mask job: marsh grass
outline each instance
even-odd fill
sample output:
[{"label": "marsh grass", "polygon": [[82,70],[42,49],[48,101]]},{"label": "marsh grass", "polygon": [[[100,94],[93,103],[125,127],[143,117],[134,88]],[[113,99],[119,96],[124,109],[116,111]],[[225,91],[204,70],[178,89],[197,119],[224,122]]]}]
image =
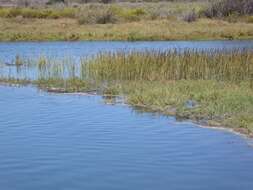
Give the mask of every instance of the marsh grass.
[{"label": "marsh grass", "polygon": [[[21,84],[33,84],[46,91],[62,93],[71,92],[83,92],[96,91],[106,97],[124,96],[126,102],[134,107],[143,108],[148,110],[165,114],[174,115],[179,118],[190,119],[205,125],[230,127],[237,131],[247,134],[253,134],[253,50],[207,50],[203,51],[197,50],[176,50],[158,51],[138,51],[105,53],[101,53],[90,58],[84,59],[80,62],[75,62],[68,59],[62,60],[54,60],[43,57],[34,62],[22,60],[22,66],[15,65],[14,68],[29,70],[30,68],[34,73],[33,78],[30,78],[25,71],[23,75],[3,75],[3,69],[9,66],[0,66],[0,82],[4,83]],[[187,104],[193,102],[191,106]]]},{"label": "marsh grass", "polygon": [[[114,52],[100,53],[90,58],[82,59],[79,61],[69,58],[64,58],[60,60],[48,58],[42,56],[38,59],[26,59],[16,55],[15,64],[11,66],[2,64],[1,69],[5,68],[10,68],[18,72],[24,70],[28,71],[33,69],[34,75],[34,79],[46,79],[57,78],[61,79],[78,78],[85,80],[92,80],[97,82],[112,81],[165,81],[188,80],[213,80],[237,83],[246,82],[252,83],[253,69],[253,54],[252,50],[243,49],[241,50],[200,50],[178,49],[171,50],[161,51],[154,50],[122,52]],[[29,79],[29,76],[24,77]]]},{"label": "marsh grass", "polygon": [[[202,123],[200,124],[215,126],[226,126],[242,133],[252,134],[253,130],[253,90],[252,86],[253,60],[253,54],[251,50],[211,50],[207,51],[177,50],[169,51],[155,51],[129,52],[103,53],[85,63],[84,62],[87,77],[108,85],[104,93],[113,95],[120,94],[126,96],[126,101],[131,105],[135,107],[140,107],[149,110],[177,116],[179,118],[187,118]],[[186,104],[190,101],[195,102],[195,106],[189,108]]]},{"label": "marsh grass", "polygon": [[[152,81],[127,82],[121,86],[122,92],[127,95],[127,102],[131,105],[147,109],[148,110],[160,112],[165,114],[174,115],[178,118],[189,119],[200,122],[201,124],[215,126],[222,126],[229,127],[244,133],[249,134],[253,132],[253,90],[249,88],[249,83],[243,81],[239,84],[209,80],[180,80],[178,81],[166,81],[162,82]],[[187,107],[187,101],[192,101],[196,102],[196,105],[192,107]]]},{"label": "marsh grass", "polygon": [[249,50],[234,50],[230,51],[222,50],[223,51],[215,50],[204,51],[190,50],[170,50],[168,51],[142,51],[138,52],[134,51],[129,53],[122,52],[110,53],[103,53],[91,60],[83,63],[85,65],[90,78],[94,78],[97,80],[132,80],[157,81],[180,80],[211,80],[235,82],[246,81],[250,81],[253,70],[253,53]]}]

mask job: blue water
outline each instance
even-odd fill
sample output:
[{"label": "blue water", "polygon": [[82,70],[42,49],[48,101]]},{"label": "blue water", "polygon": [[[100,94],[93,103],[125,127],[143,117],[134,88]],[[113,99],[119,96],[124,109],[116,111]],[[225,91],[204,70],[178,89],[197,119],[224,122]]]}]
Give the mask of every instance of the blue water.
[{"label": "blue water", "polygon": [[[64,95],[51,94],[40,91],[33,87],[16,87],[0,86],[0,190],[97,190],[190,190],[253,190],[253,153],[252,140],[246,139],[230,132],[205,128],[201,128],[191,122],[178,122],[173,118],[150,113],[143,113],[121,104],[117,105],[107,105],[100,96]],[[102,42],[58,42],[54,43],[0,43],[0,57],[10,59],[14,52],[25,56],[30,54],[29,48],[37,55],[41,52],[58,56],[69,53],[77,57],[82,54],[95,53],[103,49],[108,50],[116,50],[122,48],[165,47],[181,44],[186,46],[197,43],[197,47],[204,47],[204,42],[141,42],[136,43],[120,42]],[[229,44],[235,42],[220,42],[216,41],[209,44]],[[244,42],[248,49],[252,46],[252,42]]]},{"label": "blue water", "polygon": [[180,49],[197,49],[201,50],[210,49],[253,49],[253,40],[244,41],[238,41],[233,41],[169,41],[147,42],[112,42],[108,41],[82,42],[14,42],[0,43],[0,61],[10,63],[14,61],[16,55],[26,58],[36,57],[43,56],[55,58],[66,58],[70,57],[79,59],[80,57],[84,57],[94,55],[100,52],[109,51],[118,51],[141,50],[155,50]]},{"label": "blue water", "polygon": [[139,113],[124,105],[105,105],[100,97],[94,96],[60,95],[43,93],[33,88],[27,87],[21,88],[0,86],[0,93],[0,187],[4,190],[26,190],[89,189],[93,190],[104,189],[148,189],[152,190],[183,189],[205,190],[222,189],[236,190],[241,189],[249,190],[253,188],[253,149],[247,140],[229,132],[200,128],[193,124],[176,122],[174,118],[155,115],[148,113]]}]

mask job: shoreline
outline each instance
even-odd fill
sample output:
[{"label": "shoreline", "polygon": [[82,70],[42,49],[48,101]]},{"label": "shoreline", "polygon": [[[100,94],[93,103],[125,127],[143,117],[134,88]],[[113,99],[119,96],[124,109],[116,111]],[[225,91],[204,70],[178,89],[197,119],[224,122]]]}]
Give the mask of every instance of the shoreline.
[{"label": "shoreline", "polygon": [[121,39],[123,40],[117,39],[92,39],[74,40],[47,40],[49,39],[41,40],[27,40],[13,41],[9,40],[5,41],[6,40],[0,40],[0,43],[41,43],[48,43],[53,42],[51,43],[58,42],[60,43],[69,42],[77,43],[82,42],[128,42],[132,43],[139,42],[210,42],[215,41],[213,42],[222,41],[226,42],[229,41],[253,41],[253,36],[249,38],[238,38],[234,39],[222,38],[217,38],[199,39],[172,39],[166,40],[162,39],[148,40],[127,40]]},{"label": "shoreline", "polygon": [[[41,58],[30,62],[16,57],[15,64],[16,69],[13,70],[13,75],[7,75],[3,74],[0,78],[0,83],[22,85],[27,85],[31,84],[42,90],[53,93],[83,93],[97,94],[102,96],[111,103],[118,100],[118,95],[123,96],[126,104],[141,109],[146,112],[150,111],[157,112],[167,115],[174,115],[177,119],[190,120],[199,124],[218,127],[223,126],[253,137],[253,85],[252,64],[251,60],[253,55],[251,50],[239,51],[210,51],[205,52],[187,51],[182,52],[172,51],[159,52],[150,50],[145,52],[134,51],[130,53],[122,52],[98,54],[91,59],[81,61],[79,64],[63,60],[55,61],[45,58]],[[28,74],[18,75],[24,71],[30,71],[34,72],[35,75],[31,80]]]},{"label": "shoreline", "polygon": [[[172,109],[169,111],[165,111],[161,109],[155,109],[154,107],[143,105],[138,104],[135,105],[127,103],[127,101],[122,101],[122,105],[125,105],[133,109],[138,108],[142,109],[146,113],[156,113],[163,116],[168,116],[173,117],[175,118],[177,122],[190,122],[196,125],[201,128],[207,128],[211,129],[220,130],[232,133],[248,139],[253,139],[253,133],[251,132],[249,133],[246,129],[242,128],[235,128],[223,126],[223,125],[219,123],[215,123],[218,125],[209,125],[208,122],[213,120],[198,120],[180,116],[180,118],[177,117],[177,115],[176,108]],[[115,95],[97,93],[99,92],[96,90],[90,90],[82,92],[62,92],[61,90],[53,89],[46,89],[40,88],[32,83],[24,85],[20,84],[16,84],[5,82],[7,83],[0,82],[0,86],[18,87],[16,88],[30,86],[48,94],[60,95],[64,95],[89,96],[93,96],[115,98],[120,97],[124,100],[124,95]],[[108,103],[111,105],[120,105],[118,104],[120,103],[117,102],[113,103]],[[106,105],[108,102],[105,101]]]},{"label": "shoreline", "polygon": [[[125,101],[122,101],[120,105],[125,105],[133,109],[137,108],[135,107],[140,107],[151,111],[143,111],[146,113],[156,113],[163,116],[168,116],[173,117],[175,118],[177,122],[190,122],[197,125],[198,127],[203,128],[207,128],[211,129],[220,130],[232,133],[240,136],[244,138],[251,139],[253,140],[253,133],[247,133],[245,130],[241,129],[237,129],[220,125],[213,125],[203,124],[203,121],[199,121],[181,117],[179,120],[175,112],[174,115],[172,110],[170,113],[166,113],[161,110],[155,110],[150,107],[148,107],[144,105],[133,105],[129,104]],[[87,96],[92,96],[107,97],[111,98],[110,97],[116,98],[114,97],[120,97],[124,100],[121,95],[113,95],[115,96],[109,95],[96,93],[82,92],[67,93],[47,92],[46,90],[46,93],[49,93],[63,95],[68,95]],[[119,105],[119,103],[115,102],[117,103],[107,103],[110,105]],[[45,92],[44,90],[41,91]],[[107,104],[106,100],[105,103]]]},{"label": "shoreline", "polygon": [[110,39],[105,38],[99,39],[76,39],[78,40],[62,39],[60,36],[59,39],[54,39],[46,38],[39,40],[34,39],[8,40],[10,39],[4,40],[0,39],[0,43],[22,43],[26,42],[37,43],[41,43],[46,42],[44,43],[51,42],[134,42],[178,42],[195,42],[218,41],[252,41],[253,39],[253,35],[249,37],[230,38],[232,39],[226,37],[216,38],[208,38],[210,37],[204,38],[174,38],[162,39],[162,37],[160,38],[148,38],[150,37],[144,38],[131,40],[123,38],[121,40],[120,38],[112,39],[114,38]]}]

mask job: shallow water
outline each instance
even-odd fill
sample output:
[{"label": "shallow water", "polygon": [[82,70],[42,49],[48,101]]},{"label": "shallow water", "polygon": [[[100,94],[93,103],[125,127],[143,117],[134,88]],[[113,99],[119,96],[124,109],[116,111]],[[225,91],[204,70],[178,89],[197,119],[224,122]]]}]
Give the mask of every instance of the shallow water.
[{"label": "shallow water", "polygon": [[[12,66],[15,65],[16,56],[20,57],[23,60],[30,61],[32,64],[37,63],[40,57],[44,57],[51,62],[65,62],[78,65],[82,60],[95,55],[101,52],[130,51],[143,51],[148,50],[163,51],[171,49],[181,51],[186,50],[199,50],[203,51],[208,50],[229,50],[233,49],[236,50],[253,49],[253,41],[248,41],[245,40],[241,41],[169,41],[139,42],[102,41],[78,42],[14,42],[0,43],[0,77],[15,78],[32,80],[37,78],[38,74],[35,68],[28,68],[24,67],[18,68]],[[77,75],[81,73],[78,70]]]},{"label": "shallow water", "polygon": [[[172,117],[159,116],[155,114],[139,112],[125,105],[106,105],[100,96],[59,95],[42,92],[32,87],[24,87],[20,88],[14,87],[0,86],[0,189],[7,190],[54,190],[61,189],[73,190],[93,189],[126,190],[142,189],[149,190],[182,190],[186,189],[201,190],[245,190],[253,189],[253,152],[252,141],[229,132],[199,127],[189,122],[178,122]],[[100,51],[110,51],[140,49],[166,49],[174,47],[179,48],[197,48],[201,49],[210,48],[249,48],[253,49],[253,41],[216,41],[214,42],[75,42],[25,43],[0,43],[0,59],[11,62],[17,54],[26,57],[43,55],[56,57],[71,56],[78,58],[95,54]]]},{"label": "shallow water", "polygon": [[174,118],[155,115],[154,114],[137,112],[124,105],[105,105],[101,97],[95,96],[59,95],[44,93],[30,87],[17,88],[0,86],[0,187],[5,190],[64,189],[151,189],[189,189],[200,190],[227,189],[232,190],[253,188],[253,149],[250,145],[248,140],[234,134],[224,131],[202,128],[190,123],[176,122]]},{"label": "shallow water", "polygon": [[33,58],[41,56],[56,58],[70,58],[68,57],[79,59],[80,57],[84,57],[97,54],[97,53],[107,51],[118,51],[141,50],[156,50],[179,49],[197,49],[201,50],[210,49],[242,49],[247,48],[253,49],[253,40],[248,40],[238,41],[233,41],[165,41],[143,42],[123,42],[117,41],[113,42],[109,41],[82,42],[16,42],[0,43],[0,61],[4,62],[11,63],[15,60],[15,56],[18,55],[25,58]]}]

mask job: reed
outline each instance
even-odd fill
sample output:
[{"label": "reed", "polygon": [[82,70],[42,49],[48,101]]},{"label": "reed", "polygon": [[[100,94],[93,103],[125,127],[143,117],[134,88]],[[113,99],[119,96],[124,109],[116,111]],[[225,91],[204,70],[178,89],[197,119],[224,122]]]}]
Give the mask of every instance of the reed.
[{"label": "reed", "polygon": [[[248,81],[252,81],[253,65],[253,54],[252,50],[206,50],[202,51],[198,50],[190,50],[186,49],[182,50],[178,49],[172,49],[174,50],[158,51],[155,50],[141,51],[101,53],[91,58],[85,59],[81,59],[81,62],[77,62],[70,58],[66,58],[59,60],[45,57],[41,57],[37,60],[29,59],[23,59],[19,56],[16,56],[15,64],[11,67],[6,64],[6,67],[2,66],[1,69],[5,69],[8,68],[12,74],[18,78],[19,77],[18,72],[23,73],[22,77],[24,78],[36,80],[45,79],[69,79],[78,78],[81,80],[88,80],[97,82],[112,81],[159,81],[192,80],[212,80],[230,82],[236,83]],[[32,78],[28,75],[32,73]]]},{"label": "reed", "polygon": [[167,51],[144,51],[136,52],[137,51],[129,52],[103,53],[96,56],[95,58],[83,63],[85,71],[89,76],[91,78],[98,80],[133,80],[156,81],[179,80],[207,80],[230,81],[234,82],[243,81],[249,81],[251,78],[251,74],[253,70],[253,52],[250,50],[231,50],[233,51],[225,50],[221,51],[215,50],[202,51],[192,50],[169,50]]},{"label": "reed", "polygon": [[147,110],[161,112],[165,114],[174,115],[180,118],[185,118],[197,121],[204,125],[219,126],[223,126],[232,128],[237,131],[247,134],[253,134],[253,93],[252,89],[253,53],[251,50],[224,50],[220,51],[216,50],[201,51],[183,50],[171,50],[169,51],[155,51],[103,53],[98,55],[92,59],[82,63],[84,72],[88,78],[101,83],[106,86],[104,93],[113,95],[118,94],[124,95],[128,103],[133,106]]}]

